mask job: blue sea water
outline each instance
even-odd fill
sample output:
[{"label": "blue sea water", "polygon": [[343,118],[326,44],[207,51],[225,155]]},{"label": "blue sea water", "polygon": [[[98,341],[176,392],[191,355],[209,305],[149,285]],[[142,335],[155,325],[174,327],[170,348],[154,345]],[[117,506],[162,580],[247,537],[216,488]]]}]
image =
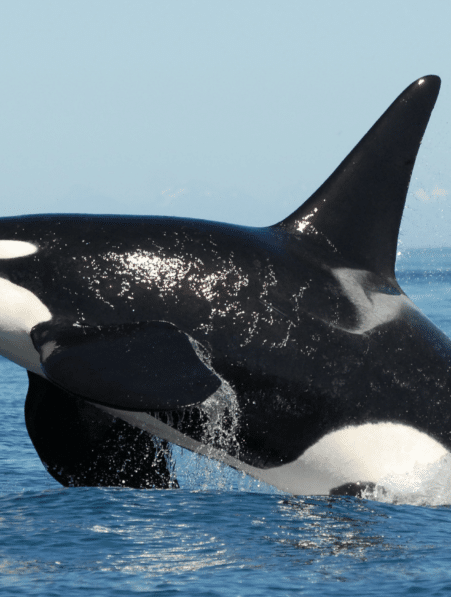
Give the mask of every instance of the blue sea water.
[{"label": "blue sea water", "polygon": [[[433,482],[405,495],[393,493],[378,500],[330,497],[296,497],[285,495],[218,464],[176,449],[176,467],[183,488],[177,491],[88,488],[61,488],[45,471],[26,433],[23,410],[27,386],[26,373],[5,359],[0,359],[0,595],[82,596],[171,595],[219,596],[296,595],[451,595],[451,466],[434,471]],[[451,249],[405,251],[398,259],[398,281],[410,297],[446,334],[451,335]]]}]

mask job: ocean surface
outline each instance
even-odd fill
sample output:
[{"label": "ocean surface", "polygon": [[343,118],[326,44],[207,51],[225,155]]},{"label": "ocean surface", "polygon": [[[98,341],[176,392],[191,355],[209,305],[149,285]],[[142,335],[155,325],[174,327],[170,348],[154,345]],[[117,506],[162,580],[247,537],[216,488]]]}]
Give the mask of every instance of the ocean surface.
[{"label": "ocean surface", "polygon": [[[0,595],[82,596],[175,595],[195,596],[320,595],[348,596],[357,595],[450,595],[451,591],[451,464],[446,458],[419,480],[414,477],[392,485],[386,493],[376,492],[369,499],[289,496],[241,475],[224,466],[175,448],[174,457],[181,490],[143,490],[88,488],[62,488],[46,473],[26,433],[23,411],[27,385],[26,372],[4,359],[0,359]],[[404,290],[438,327],[451,336],[451,249],[405,250],[398,258],[398,278]]]}]

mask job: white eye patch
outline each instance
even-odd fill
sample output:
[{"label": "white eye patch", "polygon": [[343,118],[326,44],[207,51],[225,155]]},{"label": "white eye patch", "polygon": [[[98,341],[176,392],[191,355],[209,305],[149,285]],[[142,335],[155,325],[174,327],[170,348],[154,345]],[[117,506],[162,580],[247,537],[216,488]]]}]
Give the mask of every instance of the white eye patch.
[{"label": "white eye patch", "polygon": [[33,254],[38,251],[38,247],[28,242],[15,240],[0,240],[0,259],[9,259],[21,257]]}]

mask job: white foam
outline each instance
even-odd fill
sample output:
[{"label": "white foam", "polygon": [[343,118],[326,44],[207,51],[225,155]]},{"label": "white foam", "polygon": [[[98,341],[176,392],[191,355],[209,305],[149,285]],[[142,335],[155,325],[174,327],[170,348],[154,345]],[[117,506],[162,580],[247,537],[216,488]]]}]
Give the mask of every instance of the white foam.
[{"label": "white foam", "polygon": [[451,504],[451,453],[447,454],[437,461],[426,465],[417,464],[411,472],[403,474],[391,474],[381,478],[374,489],[363,494],[366,498],[388,503],[405,504],[420,506],[438,506]]},{"label": "white foam", "polygon": [[38,251],[38,247],[28,242],[16,240],[0,240],[0,259],[9,259],[21,257],[33,254]]}]

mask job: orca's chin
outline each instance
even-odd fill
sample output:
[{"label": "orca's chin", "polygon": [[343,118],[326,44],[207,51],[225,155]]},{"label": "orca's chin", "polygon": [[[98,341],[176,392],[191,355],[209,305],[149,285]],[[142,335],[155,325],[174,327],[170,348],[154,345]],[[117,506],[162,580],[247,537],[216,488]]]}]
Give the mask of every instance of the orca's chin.
[{"label": "orca's chin", "polygon": [[[52,316],[49,310],[42,301],[32,292],[27,289],[4,278],[0,277],[0,354],[19,365],[43,377],[39,352],[35,348],[30,336],[32,328],[38,324],[50,320]],[[0,253],[2,250],[2,241],[0,241]]]}]

